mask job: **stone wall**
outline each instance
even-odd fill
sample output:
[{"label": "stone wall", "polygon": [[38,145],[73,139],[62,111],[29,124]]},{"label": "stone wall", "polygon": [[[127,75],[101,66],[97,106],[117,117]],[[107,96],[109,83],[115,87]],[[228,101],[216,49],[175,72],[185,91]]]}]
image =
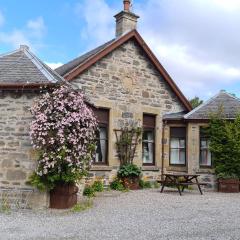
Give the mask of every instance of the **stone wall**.
[{"label": "stone wall", "polygon": [[201,182],[207,183],[207,187],[205,188],[215,190],[217,189],[216,177],[212,168],[200,167],[199,161],[200,151],[200,127],[205,126],[206,126],[206,123],[189,123],[188,126],[188,145],[187,150],[188,150],[187,154],[188,158],[188,173],[193,174],[200,174]]},{"label": "stone wall", "polygon": [[[100,174],[108,176],[111,171],[113,172],[119,165],[119,161],[116,154],[114,129],[119,129],[124,126],[133,123],[142,124],[143,113],[147,113],[156,115],[156,134],[155,165],[146,169],[145,175],[151,178],[150,173],[156,178],[156,175],[160,176],[160,171],[162,163],[162,115],[168,112],[177,112],[185,110],[184,106],[180,102],[161,75],[150,61],[139,45],[134,40],[130,40],[96,63],[72,81],[83,89],[87,97],[97,106],[110,109],[109,130],[109,155],[107,170],[106,167],[94,166],[92,172],[95,177],[95,170],[102,171]],[[140,144],[137,149],[137,153],[134,161],[137,165],[142,166],[142,150]]]},{"label": "stone wall", "polygon": [[[33,101],[38,95],[38,94],[31,92],[17,92],[13,91],[7,92],[5,91],[0,93],[0,148],[0,189],[5,190],[4,191],[13,189],[22,190],[23,194],[32,188],[25,183],[36,166],[36,154],[32,148],[29,133],[29,125],[32,118],[30,111]],[[40,194],[35,190],[29,195],[38,199],[35,204],[46,205],[46,197],[44,194]],[[12,194],[8,194],[9,198],[9,201],[14,201],[17,195]],[[34,201],[29,200],[30,204],[35,205]],[[22,194],[18,194],[19,197]]]}]

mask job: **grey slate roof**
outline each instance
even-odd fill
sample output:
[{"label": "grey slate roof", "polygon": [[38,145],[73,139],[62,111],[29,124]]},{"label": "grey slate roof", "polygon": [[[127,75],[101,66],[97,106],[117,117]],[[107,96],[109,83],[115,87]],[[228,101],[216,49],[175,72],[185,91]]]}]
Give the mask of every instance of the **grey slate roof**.
[{"label": "grey slate roof", "polygon": [[163,115],[163,119],[166,120],[180,120],[184,118],[184,115],[187,113],[184,111],[180,112],[174,113],[168,113]]},{"label": "grey slate roof", "polygon": [[218,93],[218,94],[199,106],[184,116],[185,119],[193,119],[191,120],[198,119],[209,119],[212,113],[217,113],[221,108],[222,112],[221,113],[224,118],[229,119],[234,119],[239,112],[240,114],[240,99],[224,91],[222,91]]},{"label": "grey slate roof", "polygon": [[6,54],[0,55],[0,84],[12,85],[16,84],[20,85],[35,84],[49,84],[64,82],[66,81],[57,73],[45,64],[39,59],[31,52],[29,50],[27,46],[20,46],[19,50]]},{"label": "grey slate roof", "polygon": [[78,57],[67,63],[61,66],[54,70],[63,77],[64,75],[72,70],[83,63],[89,58],[93,56],[98,53],[104,49],[116,40],[114,39],[111,40],[96,48],[88,52],[83,55]]}]

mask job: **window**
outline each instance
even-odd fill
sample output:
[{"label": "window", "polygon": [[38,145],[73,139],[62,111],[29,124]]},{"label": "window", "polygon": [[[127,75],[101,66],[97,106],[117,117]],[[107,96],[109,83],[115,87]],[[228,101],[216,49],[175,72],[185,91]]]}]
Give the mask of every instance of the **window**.
[{"label": "window", "polygon": [[212,165],[211,158],[211,153],[209,149],[209,144],[210,142],[207,136],[206,131],[204,131],[204,128],[200,128],[200,166],[204,166],[209,167]]},{"label": "window", "polygon": [[108,145],[108,131],[107,127],[102,127],[104,126],[100,127],[99,126],[99,131],[97,133],[97,147],[96,152],[95,163],[107,163]]},{"label": "window", "polygon": [[144,114],[143,117],[143,127],[142,146],[142,153],[143,165],[154,165],[155,159],[155,117],[154,115],[150,115]]},{"label": "window", "polygon": [[186,165],[186,128],[184,127],[173,127],[171,128],[170,129],[170,164],[173,165]]},{"label": "window", "polygon": [[96,134],[97,147],[96,148],[96,156],[94,162],[94,164],[107,164],[108,162],[108,138],[109,118],[109,110],[107,109],[102,109],[92,108],[93,111],[96,117],[98,122],[99,130]]}]

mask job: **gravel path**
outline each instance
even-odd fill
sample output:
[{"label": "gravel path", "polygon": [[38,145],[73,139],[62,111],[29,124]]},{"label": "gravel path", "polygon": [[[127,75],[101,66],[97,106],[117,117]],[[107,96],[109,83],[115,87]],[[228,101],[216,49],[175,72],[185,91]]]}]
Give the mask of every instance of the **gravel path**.
[{"label": "gravel path", "polygon": [[88,210],[79,213],[40,211],[26,211],[12,212],[9,214],[0,213],[0,240],[17,239],[17,240],[36,239],[41,239],[60,240],[65,239],[98,240],[131,239],[146,240],[173,239],[234,240],[240,239],[240,194],[229,194],[213,193],[207,192],[202,196],[197,192],[186,193],[181,198],[177,192],[167,192],[160,194],[158,190],[153,189],[149,190],[143,190],[125,193],[117,196],[105,197],[99,197],[94,200],[94,207]]}]

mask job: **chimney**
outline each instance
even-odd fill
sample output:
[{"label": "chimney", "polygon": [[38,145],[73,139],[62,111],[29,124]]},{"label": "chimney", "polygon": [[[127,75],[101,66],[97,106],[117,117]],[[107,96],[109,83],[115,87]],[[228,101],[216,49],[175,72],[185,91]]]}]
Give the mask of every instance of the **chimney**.
[{"label": "chimney", "polygon": [[123,35],[127,32],[128,32],[137,28],[137,20],[140,17],[131,12],[131,0],[123,0],[124,10],[114,16],[116,19],[116,37],[119,37]]},{"label": "chimney", "polygon": [[26,45],[20,45],[20,50],[29,50],[29,47]]}]

